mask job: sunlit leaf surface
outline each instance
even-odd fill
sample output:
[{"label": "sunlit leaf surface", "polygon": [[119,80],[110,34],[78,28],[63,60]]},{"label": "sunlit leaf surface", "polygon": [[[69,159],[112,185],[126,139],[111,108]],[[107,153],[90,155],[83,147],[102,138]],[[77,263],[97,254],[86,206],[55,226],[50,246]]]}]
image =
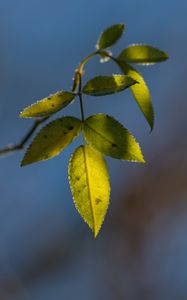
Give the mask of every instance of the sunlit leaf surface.
[{"label": "sunlit leaf surface", "polygon": [[83,93],[86,94],[96,96],[102,96],[119,92],[137,83],[137,81],[128,76],[122,75],[115,75],[111,76],[99,76],[94,78],[87,82],[83,89]]},{"label": "sunlit leaf surface", "polygon": [[104,159],[101,153],[98,152],[88,145],[84,146],[81,146],[75,150],[70,160],[68,172],[70,185],[74,200],[75,205],[78,211],[85,221],[93,231],[95,238],[99,231],[103,221],[109,204],[110,190],[110,185],[107,167]]},{"label": "sunlit leaf surface", "polygon": [[85,121],[84,128],[84,134],[86,141],[99,151],[108,156],[119,159],[132,161],[137,162],[145,162],[139,145],[129,131],[125,128],[117,121],[113,118],[107,115],[101,114],[97,114],[92,116],[91,116]]},{"label": "sunlit leaf surface", "polygon": [[145,64],[152,64],[163,61],[167,59],[168,59],[168,55],[164,52],[158,49],[148,45],[140,44],[134,44],[124,49],[118,57],[118,59],[124,61],[132,63]]},{"label": "sunlit leaf surface", "polygon": [[81,122],[79,119],[72,117],[63,117],[51,122],[38,133],[29,147],[20,165],[23,166],[34,163],[40,161],[49,159],[57,155],[75,139],[79,135],[81,128]]},{"label": "sunlit leaf surface", "polygon": [[54,94],[37,102],[26,108],[20,113],[20,117],[24,118],[41,117],[47,116],[52,114],[62,109],[68,105],[69,105],[72,100],[73,100],[75,96],[73,93],[64,91],[62,91]]},{"label": "sunlit leaf surface", "polygon": [[120,61],[118,61],[118,63],[120,67],[123,72],[139,82],[139,84],[134,85],[130,87],[130,89],[133,95],[143,114],[150,126],[152,131],[154,124],[154,112],[150,93],[148,88],[142,76],[139,72],[129,65],[124,62]]},{"label": "sunlit leaf surface", "polygon": [[106,29],[101,35],[97,43],[96,48],[98,49],[102,49],[107,48],[111,46],[116,43],[123,33],[124,29],[124,24],[116,24]]}]

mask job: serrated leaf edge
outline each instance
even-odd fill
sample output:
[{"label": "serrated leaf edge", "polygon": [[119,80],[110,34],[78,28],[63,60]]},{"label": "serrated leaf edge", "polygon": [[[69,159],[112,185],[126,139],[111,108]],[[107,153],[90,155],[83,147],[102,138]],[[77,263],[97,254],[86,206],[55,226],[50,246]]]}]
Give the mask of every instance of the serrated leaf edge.
[{"label": "serrated leaf edge", "polygon": [[[43,127],[38,131],[33,139],[27,148],[24,155],[23,159],[21,161],[20,166],[23,167],[29,165],[29,164],[38,163],[42,161],[48,160],[59,155],[61,152],[79,136],[82,130],[82,124],[81,120],[75,117],[71,116],[65,116],[58,118],[52,121],[45,126]],[[29,152],[30,150],[30,148],[32,144],[37,137],[41,132],[41,131],[45,129],[49,126],[54,122],[58,120],[63,118],[67,118],[68,117],[74,118],[80,121],[80,125],[79,130],[78,130],[76,135],[74,136],[73,137],[70,143],[61,151],[56,155],[52,157],[46,159],[42,159],[39,161],[38,161],[31,163],[27,164],[23,164],[25,158]]]},{"label": "serrated leaf edge", "polygon": [[[73,200],[75,207],[78,212],[83,220],[88,226],[90,228],[94,235],[95,240],[97,236],[100,231],[101,228],[108,210],[110,205],[110,201],[111,187],[110,182],[109,171],[108,173],[109,187],[109,191],[108,189],[109,195],[108,205],[104,215],[103,214],[103,218],[101,220],[100,226],[98,228],[97,232],[96,232],[92,229],[90,225],[85,219],[80,212],[77,205],[72,191],[73,191],[73,186],[71,184],[71,177],[69,173],[72,162],[73,157],[75,152],[81,147],[89,146],[90,147],[95,151],[99,152],[101,155],[105,163],[107,170],[108,171],[108,169],[106,161],[103,154],[91,145],[90,144],[88,145],[81,145],[75,149],[73,153],[71,154],[68,165],[68,179],[70,187]],[[95,220],[94,222],[94,227],[95,225]],[[85,154],[85,151],[84,152]]]},{"label": "serrated leaf edge", "polygon": [[[107,114],[99,113],[97,114],[95,114],[88,117],[85,121],[83,125],[83,130],[84,132],[84,127],[85,125],[87,120],[92,117],[95,116],[99,115],[103,115],[112,119],[113,119],[113,121],[121,126],[121,128],[125,129],[132,137],[136,143],[139,147],[141,153],[142,159],[142,161],[141,161],[134,159],[120,159],[113,157],[111,158],[116,159],[118,159],[119,160],[133,162],[140,163],[144,163],[146,162],[139,143],[138,143],[136,139],[129,130],[125,127],[118,121],[113,117]],[[86,141],[96,150],[104,155],[108,157],[112,157],[108,155],[107,155],[104,153],[100,151],[96,148],[92,142],[88,141],[84,135]],[[91,126],[86,125],[87,126],[93,130],[94,131]]]},{"label": "serrated leaf edge", "polygon": [[50,101],[50,98],[58,94],[66,92],[65,93],[73,94],[71,95],[74,96],[72,99],[64,108],[70,104],[72,104],[75,99],[74,99],[76,95],[72,92],[67,91],[63,90],[59,91],[55,92],[57,93],[51,94],[50,94],[46,97],[42,99],[40,99],[30,105],[26,107],[20,112],[19,117],[22,118],[28,118],[28,119],[32,118],[36,118],[48,116],[56,113],[62,109],[60,108],[57,110],[51,113],[41,114],[43,115],[35,117],[31,116],[23,116],[23,114],[24,114],[26,110],[31,108],[39,103],[44,102],[48,100]]}]

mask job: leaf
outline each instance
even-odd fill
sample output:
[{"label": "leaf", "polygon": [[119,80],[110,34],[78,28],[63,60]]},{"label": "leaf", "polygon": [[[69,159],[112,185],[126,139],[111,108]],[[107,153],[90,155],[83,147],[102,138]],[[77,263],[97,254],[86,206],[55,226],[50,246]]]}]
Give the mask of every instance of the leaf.
[{"label": "leaf", "polygon": [[20,113],[20,117],[24,118],[41,117],[47,116],[52,114],[62,109],[68,105],[69,105],[72,100],[73,100],[75,96],[73,93],[64,91],[60,91],[52,95],[37,102],[26,108]]},{"label": "leaf", "polygon": [[117,24],[108,28],[103,32],[99,38],[99,39],[96,46],[97,49],[104,49],[109,47],[116,43],[122,35],[125,27],[124,28],[124,24]]},{"label": "leaf", "polygon": [[83,89],[83,93],[88,95],[97,96],[102,96],[115,93],[120,92],[125,89],[130,87],[130,86],[135,84],[137,81],[128,76],[122,75],[115,75],[111,76],[98,76],[94,78],[87,82]]},{"label": "leaf", "polygon": [[29,147],[20,165],[23,166],[34,163],[40,161],[49,159],[59,154],[63,150],[80,134],[81,128],[81,121],[74,117],[62,117],[50,123],[39,132]]},{"label": "leaf", "polygon": [[156,48],[152,47],[148,45],[142,44],[133,44],[123,50],[118,57],[118,61],[119,60],[127,62],[142,64],[152,64],[163,61],[167,59],[168,59],[168,55],[164,52]]},{"label": "leaf", "polygon": [[129,65],[124,62],[120,61],[118,61],[119,66],[123,72],[139,82],[139,84],[131,86],[130,89],[135,99],[143,114],[145,118],[149,124],[152,130],[154,126],[154,112],[150,93],[148,88],[143,78],[139,72]]},{"label": "leaf", "polygon": [[78,211],[85,221],[93,231],[95,238],[99,231],[102,224],[109,204],[110,190],[110,185],[107,167],[106,163],[101,153],[98,152],[88,145],[77,147],[70,160],[68,171],[70,185],[74,200],[75,205]]},{"label": "leaf", "polygon": [[107,115],[103,114],[98,114],[91,116],[85,121],[84,126],[84,134],[86,141],[99,151],[111,157],[123,160],[127,160],[137,162],[145,162],[139,145],[129,131],[125,128],[117,121],[113,118]]}]

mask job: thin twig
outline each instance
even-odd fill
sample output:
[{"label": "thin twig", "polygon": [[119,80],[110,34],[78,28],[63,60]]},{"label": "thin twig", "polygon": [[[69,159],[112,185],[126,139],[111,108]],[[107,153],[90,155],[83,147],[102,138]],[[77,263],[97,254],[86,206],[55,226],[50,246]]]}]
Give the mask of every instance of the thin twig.
[{"label": "thin twig", "polygon": [[8,145],[4,148],[0,149],[0,156],[3,156],[11,153],[17,151],[21,150],[25,147],[24,146],[30,138],[34,132],[38,127],[40,125],[48,119],[50,117],[43,117],[45,118],[35,120],[34,124],[32,126],[25,136],[24,136],[18,144],[12,144]]}]

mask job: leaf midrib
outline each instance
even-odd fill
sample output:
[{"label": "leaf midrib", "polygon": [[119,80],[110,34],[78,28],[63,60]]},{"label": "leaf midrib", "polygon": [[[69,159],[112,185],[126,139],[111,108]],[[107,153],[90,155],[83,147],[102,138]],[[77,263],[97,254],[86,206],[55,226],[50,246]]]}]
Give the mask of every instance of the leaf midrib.
[{"label": "leaf midrib", "polygon": [[[110,141],[112,140],[108,139],[99,132],[87,124],[85,125],[90,128],[92,130],[97,134],[99,135],[104,139],[111,144],[113,143],[117,143],[115,141]],[[135,155],[130,152],[129,152],[125,150],[118,144],[117,144],[118,148],[122,150],[124,154],[126,153],[127,155],[131,155],[132,157],[133,158],[128,161],[137,161],[137,159]]]},{"label": "leaf midrib", "polygon": [[96,227],[95,218],[93,205],[91,192],[90,188],[90,184],[89,175],[87,163],[86,154],[86,149],[87,148],[83,147],[83,150],[85,165],[86,179],[88,188],[88,192],[90,201],[90,205],[91,211],[93,222],[93,226],[94,236],[96,233]]},{"label": "leaf midrib", "polygon": [[111,144],[115,142],[116,141],[112,141],[104,136],[99,132],[95,129],[86,123],[86,126],[100,136],[104,139]]}]

